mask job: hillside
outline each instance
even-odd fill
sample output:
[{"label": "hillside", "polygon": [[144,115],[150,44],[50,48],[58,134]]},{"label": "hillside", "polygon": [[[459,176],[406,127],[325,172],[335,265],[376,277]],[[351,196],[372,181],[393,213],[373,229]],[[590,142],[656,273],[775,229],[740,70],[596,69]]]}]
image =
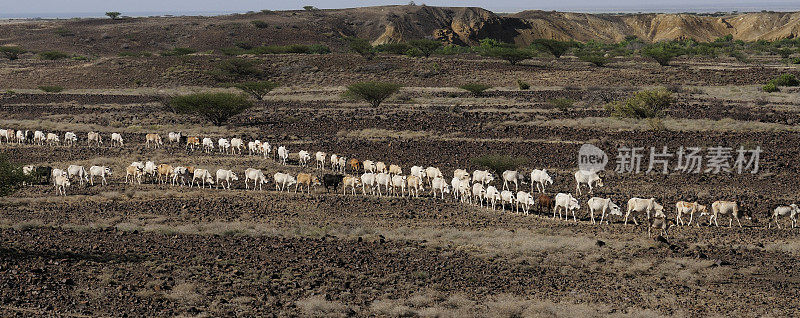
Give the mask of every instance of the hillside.
[{"label": "hillside", "polygon": [[[731,33],[735,38],[747,41],[793,38],[800,35],[800,13],[750,13],[721,17],[714,17],[685,14],[637,14],[621,15],[528,11],[502,16],[481,8],[464,7],[458,8],[419,6],[382,6],[344,9],[304,11],[276,11],[209,17],[192,16],[131,18],[118,20],[94,19],[7,21],[0,23],[0,45],[17,44],[32,50],[60,50],[82,54],[111,55],[124,51],[143,51],[156,52],[175,47],[190,47],[201,51],[233,46],[238,43],[253,45],[308,43],[322,43],[337,49],[343,49],[342,36],[356,36],[369,39],[375,44],[398,42],[424,37],[434,37],[457,45],[471,45],[483,38],[492,38],[524,45],[537,38],[613,41],[618,41],[628,36],[636,36],[648,41],[683,38],[692,38],[702,41],[708,41]],[[252,21],[264,22],[257,27]]]}]

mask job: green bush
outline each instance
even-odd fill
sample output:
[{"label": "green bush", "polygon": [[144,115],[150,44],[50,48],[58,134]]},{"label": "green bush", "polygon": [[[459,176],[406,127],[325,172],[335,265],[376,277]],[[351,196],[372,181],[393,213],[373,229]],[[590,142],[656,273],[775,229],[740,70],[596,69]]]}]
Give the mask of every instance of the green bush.
[{"label": "green bush", "polygon": [[771,82],[770,82],[765,85],[762,88],[763,91],[769,93],[778,92],[779,90],[778,86],[775,83]]},{"label": "green bush", "polygon": [[595,66],[602,67],[606,65],[611,59],[610,55],[604,50],[600,48],[592,47],[585,47],[577,50],[575,54],[580,60],[594,64]]},{"label": "green bush", "polygon": [[519,79],[517,81],[518,86],[520,90],[527,90],[531,87],[530,86],[527,82],[525,82]]},{"label": "green bush", "polygon": [[572,48],[577,46],[577,43],[573,41],[561,41],[550,39],[535,39],[530,46],[535,49],[541,51],[546,51],[553,55],[555,58],[559,58],[568,51]]},{"label": "green bush", "polygon": [[368,40],[360,38],[353,37],[346,38],[349,47],[351,51],[360,55],[365,58],[370,59],[375,55],[375,51],[372,45]]},{"label": "green bush", "polygon": [[400,89],[401,85],[393,83],[379,82],[361,82],[352,84],[347,87],[346,97],[357,98],[365,100],[374,107],[378,107],[382,102]]},{"label": "green bush", "polygon": [[413,47],[418,49],[426,58],[428,57],[441,47],[442,47],[442,42],[436,40],[424,39],[419,39],[415,40],[412,40],[407,43]]},{"label": "green bush", "polygon": [[790,59],[790,63],[795,64],[800,64],[800,57],[794,57]]},{"label": "green bush", "polygon": [[412,48],[411,46],[405,43],[388,43],[386,44],[382,44],[375,47],[375,50],[379,52],[383,52],[392,54],[401,55],[405,54],[408,50]]},{"label": "green bush", "polygon": [[565,98],[558,98],[554,99],[550,99],[548,102],[556,108],[563,112],[565,112],[569,110],[569,109],[573,107],[575,101],[573,99]]},{"label": "green bush", "polygon": [[251,24],[257,28],[262,29],[268,28],[269,26],[270,25],[266,22],[261,20],[255,20],[251,21]]},{"label": "green bush", "polygon": [[411,47],[403,54],[410,57],[420,58],[418,57],[424,57],[424,53],[419,49],[415,47]]},{"label": "green bush", "polygon": [[0,51],[4,56],[10,60],[14,60],[18,59],[20,54],[23,54],[27,52],[26,50],[18,46],[0,46]]},{"label": "green bush", "polygon": [[120,12],[113,11],[111,12],[107,12],[104,14],[113,20],[116,20],[121,14]]},{"label": "green bush", "polygon": [[5,155],[0,154],[0,197],[10,195],[21,187],[23,183],[30,179],[24,175],[21,167],[13,164],[9,161]]},{"label": "green bush", "polygon": [[60,92],[64,90],[64,88],[60,86],[46,86],[42,85],[44,86],[38,86],[39,89],[45,92],[50,93],[56,93]]},{"label": "green bush", "polygon": [[236,81],[244,79],[261,78],[265,72],[258,68],[256,60],[254,61],[238,58],[233,58],[218,62],[215,66],[215,70],[209,72],[217,81]]},{"label": "green bush", "polygon": [[486,155],[470,159],[475,164],[484,167],[492,171],[499,176],[506,170],[517,170],[521,166],[527,164],[527,159],[520,157],[514,157],[502,155]]},{"label": "green bush", "polygon": [[228,86],[237,88],[250,95],[254,97],[258,100],[262,100],[264,95],[268,93],[273,89],[279,86],[279,84],[274,82],[266,81],[258,81],[254,82],[232,83],[226,85]]},{"label": "green bush", "polygon": [[649,57],[654,59],[662,66],[668,66],[671,60],[677,57],[686,53],[686,50],[678,43],[670,41],[671,42],[661,42],[652,44],[642,48],[640,52],[642,56]]},{"label": "green bush", "polygon": [[459,86],[459,88],[460,88],[470,92],[471,93],[476,96],[481,96],[485,90],[486,90],[492,87],[490,86],[478,83],[469,83]]},{"label": "green bush", "polygon": [[796,86],[800,85],[800,81],[796,78],[794,74],[781,74],[780,76],[773,80],[769,82],[775,84],[775,86]]},{"label": "green bush", "polygon": [[173,109],[176,113],[196,115],[205,118],[215,125],[220,126],[224,124],[232,117],[239,114],[253,106],[252,102],[243,94],[221,93],[197,93],[193,94],[173,97],[168,101],[168,106]]},{"label": "green bush", "polygon": [[664,110],[671,106],[675,101],[670,92],[664,88],[660,88],[655,90],[649,90],[638,92],[634,96],[622,101],[613,102],[606,105],[606,109],[610,112],[612,116],[620,118],[632,118],[641,119],[662,117]]},{"label": "green bush", "polygon": [[75,35],[71,30],[61,27],[59,28],[58,28],[53,32],[56,34],[63,37],[73,36]]},{"label": "green bush", "polygon": [[501,59],[508,61],[512,66],[520,62],[533,57],[534,55],[530,50],[514,48],[498,47],[489,48],[481,49],[481,55],[484,56],[496,58]]},{"label": "green bush", "polygon": [[167,51],[165,51],[160,54],[163,56],[181,56],[195,53],[198,51],[196,50],[191,48],[183,47],[177,47]]},{"label": "green bush", "polygon": [[61,59],[68,58],[72,55],[63,52],[57,51],[43,51],[45,52],[41,52],[38,54],[41,59],[50,60],[56,60]]}]

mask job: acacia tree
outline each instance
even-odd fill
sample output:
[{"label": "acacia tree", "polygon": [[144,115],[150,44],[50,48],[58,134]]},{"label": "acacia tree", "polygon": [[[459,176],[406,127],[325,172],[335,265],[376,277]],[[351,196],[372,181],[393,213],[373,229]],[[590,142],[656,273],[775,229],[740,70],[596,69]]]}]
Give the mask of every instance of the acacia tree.
[{"label": "acacia tree", "polygon": [[122,14],[119,12],[114,11],[110,12],[106,12],[105,15],[109,17],[113,20],[115,20]]},{"label": "acacia tree", "polygon": [[226,85],[229,87],[233,87],[237,88],[259,100],[263,100],[263,96],[270,92],[273,89],[281,85],[275,82],[265,81],[256,81],[252,82],[232,83]]},{"label": "acacia tree", "polygon": [[27,52],[26,50],[18,46],[0,46],[0,51],[4,56],[10,60],[15,60],[19,58],[19,55]]},{"label": "acacia tree", "polygon": [[399,90],[401,85],[393,83],[379,82],[361,82],[348,85],[346,95],[353,97],[362,99],[370,103],[373,107],[377,107],[386,99]]},{"label": "acacia tree", "polygon": [[417,49],[427,58],[443,45],[440,41],[426,39],[419,39],[415,40],[412,40],[407,43]]},{"label": "acacia tree", "polygon": [[17,190],[27,178],[22,171],[21,167],[14,165],[10,162],[7,159],[4,155],[0,155],[0,197],[11,194]]},{"label": "acacia tree", "polygon": [[178,113],[195,115],[200,116],[208,120],[216,126],[220,126],[226,123],[230,118],[243,112],[253,106],[252,102],[247,99],[246,95],[229,93],[198,93],[173,97],[168,102],[171,109]]},{"label": "acacia tree", "polygon": [[481,55],[491,57],[502,59],[508,61],[512,66],[520,62],[533,57],[533,53],[528,50],[506,47],[493,47],[482,50]]},{"label": "acacia tree", "polygon": [[374,48],[371,43],[367,40],[362,38],[352,37],[348,37],[347,39],[350,50],[358,54],[367,59],[371,59],[375,54]]}]

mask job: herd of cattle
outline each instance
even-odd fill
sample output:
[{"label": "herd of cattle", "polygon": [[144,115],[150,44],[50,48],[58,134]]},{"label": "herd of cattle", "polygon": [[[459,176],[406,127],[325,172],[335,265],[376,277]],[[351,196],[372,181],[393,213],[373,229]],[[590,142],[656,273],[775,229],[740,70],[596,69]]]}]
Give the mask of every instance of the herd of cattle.
[{"label": "herd of cattle", "polygon": [[[408,175],[404,175],[402,166],[346,157],[319,151],[314,154],[315,168],[324,171],[328,166],[332,172],[323,174],[321,179],[309,173],[289,174],[277,171],[271,178],[276,190],[289,192],[293,184],[295,193],[305,191],[311,193],[312,187],[322,185],[328,191],[342,189],[343,194],[360,192],[364,195],[418,197],[427,187],[431,196],[443,199],[447,196],[456,201],[504,211],[508,205],[510,211],[528,215],[532,207],[540,211],[553,211],[553,218],[568,218],[568,213],[572,213],[573,221],[577,222],[576,212],[581,208],[578,199],[568,193],[558,193],[552,198],[546,194],[546,186],[554,183],[546,170],[533,170],[528,176],[512,169],[497,175],[487,170],[476,170],[471,173],[463,169],[455,169],[449,183],[438,167],[411,166]],[[660,229],[665,236],[670,226],[700,224],[694,218],[708,215],[708,223],[718,225],[718,216],[729,216],[729,228],[735,219],[741,228],[740,217],[750,218],[750,214],[740,210],[736,201],[714,201],[709,212],[707,206],[694,202],[677,201],[675,225],[668,222],[664,207],[654,199],[632,198],[628,200],[625,212],[609,198],[592,197],[585,202],[591,222],[595,224],[595,214],[599,215],[601,224],[613,215],[621,217],[626,225],[629,218],[638,225],[636,215],[646,216],[649,235],[651,227]],[[219,169],[212,175],[210,170],[189,166],[175,166],[147,161],[131,163],[125,170],[125,182],[133,184],[147,182],[185,186],[212,187],[230,189],[232,181],[238,181],[239,177],[233,170]],[[242,154],[245,146],[249,155],[276,159],[281,165],[287,165],[291,156],[302,167],[307,167],[312,159],[311,153],[303,150],[290,154],[285,146],[279,146],[273,155],[270,143],[255,140],[245,143],[241,138],[219,139],[215,142],[210,138],[188,137],[179,132],[171,132],[166,136],[169,143],[184,144],[187,150],[201,149],[207,153],[216,151],[227,154]],[[88,170],[78,165],[71,165],[64,169],[41,166],[24,166],[22,172],[48,184],[53,183],[60,195],[66,195],[67,188],[73,183],[94,185],[96,179],[104,186],[113,169],[103,166],[91,166]],[[59,136],[53,133],[0,129],[0,142],[21,144],[60,145]],[[591,194],[594,187],[604,187],[602,172],[575,171],[576,194],[582,195],[581,187],[585,185]],[[260,169],[248,168],[243,172],[245,188],[261,189],[271,181]],[[800,209],[796,204],[775,207],[772,218],[780,229],[779,217],[789,216],[794,229]],[[146,134],[145,146],[159,148],[164,145],[159,134]],[[103,142],[100,133],[88,132],[86,145],[99,147]],[[66,146],[76,146],[78,136],[72,132],[66,132],[63,139]],[[114,132],[111,136],[111,147],[124,145],[122,135]],[[531,192],[519,190],[520,184],[530,182]],[[496,180],[502,180],[501,190],[491,184]],[[689,218],[688,224],[683,219],[687,214]]]}]

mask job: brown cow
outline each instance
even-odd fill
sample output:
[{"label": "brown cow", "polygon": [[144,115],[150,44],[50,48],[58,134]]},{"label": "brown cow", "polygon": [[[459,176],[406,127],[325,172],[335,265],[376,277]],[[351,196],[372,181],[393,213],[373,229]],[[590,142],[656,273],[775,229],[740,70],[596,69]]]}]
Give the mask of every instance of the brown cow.
[{"label": "brown cow", "polygon": [[159,148],[163,143],[161,138],[160,135],[153,133],[148,133],[150,134],[146,134],[146,147],[149,148],[151,143],[154,145],[154,148]]},{"label": "brown cow", "polygon": [[172,176],[174,170],[172,166],[168,164],[160,164],[157,168],[158,175],[158,179],[160,183],[166,183],[168,178]]},{"label": "brown cow", "polygon": [[[140,184],[141,184],[142,172],[140,168],[136,166],[132,165],[126,168],[126,174],[125,181],[126,183],[130,182],[132,185],[136,180]],[[129,182],[129,177],[131,177]]]},{"label": "brown cow", "polygon": [[359,172],[363,169],[363,163],[358,160],[354,158],[353,158],[349,160],[349,165],[351,168],[353,173],[356,174]]},{"label": "brown cow", "polygon": [[187,141],[186,148],[188,148],[192,151],[193,151],[195,146],[200,147],[200,141],[199,137],[195,136],[193,137],[187,137]]},{"label": "brown cow", "polygon": [[[317,186],[321,184],[318,179],[317,177],[307,173],[299,173],[297,176],[297,181],[296,186],[295,193],[297,193],[298,189],[301,185],[305,185],[306,188],[309,194],[311,193],[311,186]],[[302,188],[301,191],[302,193]]]},{"label": "brown cow", "polygon": [[[687,225],[690,226],[693,220],[693,215],[696,213],[700,213],[701,216],[707,213],[706,205],[702,205],[697,202],[692,202],[680,201],[676,203],[676,225],[683,225],[684,223],[682,216],[684,214],[690,214],[690,219]],[[700,225],[700,222],[695,222],[697,227]]]},{"label": "brown cow", "polygon": [[550,197],[545,194],[540,194],[537,199],[536,202],[536,206],[539,211],[548,211],[553,209],[554,207],[554,201]]}]

